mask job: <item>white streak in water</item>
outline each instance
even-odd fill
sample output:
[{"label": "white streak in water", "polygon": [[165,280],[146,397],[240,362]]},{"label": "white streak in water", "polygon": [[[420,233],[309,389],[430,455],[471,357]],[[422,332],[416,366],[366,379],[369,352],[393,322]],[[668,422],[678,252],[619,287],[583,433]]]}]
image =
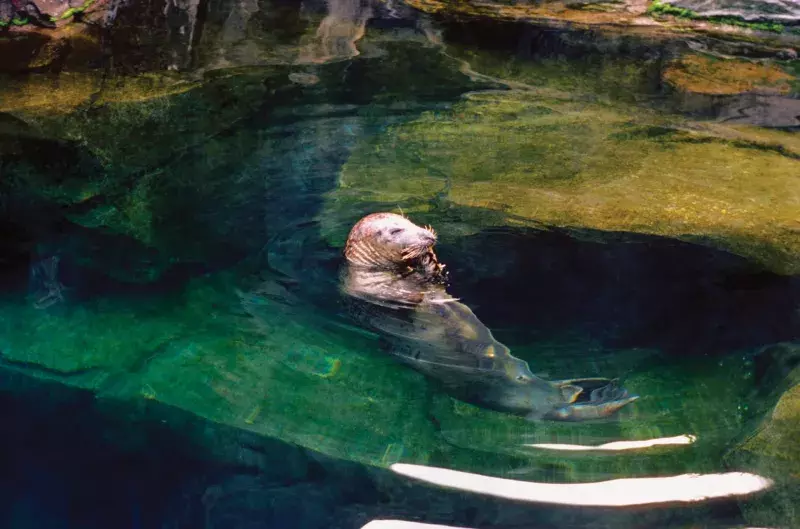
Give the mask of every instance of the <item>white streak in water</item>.
[{"label": "white streak in water", "polygon": [[677,502],[698,502],[714,498],[744,496],[766,489],[772,485],[772,481],[762,476],[741,472],[710,474],[688,474],[667,477],[631,478],[589,483],[567,484],[538,483],[499,478],[440,468],[398,463],[390,466],[394,472],[440,486],[521,501],[583,506],[627,506]]},{"label": "white streak in water", "polygon": [[421,523],[397,520],[374,520],[361,527],[361,529],[470,529],[470,528]]},{"label": "white streak in water", "polygon": [[697,439],[695,435],[686,434],[673,437],[634,441],[617,441],[594,446],[567,444],[527,444],[523,446],[550,450],[573,451],[610,451],[631,450],[647,448],[654,446],[669,445],[686,445],[694,443]]}]

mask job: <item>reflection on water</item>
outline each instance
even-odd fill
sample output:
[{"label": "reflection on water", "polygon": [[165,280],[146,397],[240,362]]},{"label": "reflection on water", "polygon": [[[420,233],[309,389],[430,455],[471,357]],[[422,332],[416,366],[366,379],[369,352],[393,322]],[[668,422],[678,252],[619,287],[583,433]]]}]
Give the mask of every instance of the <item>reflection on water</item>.
[{"label": "reflection on water", "polygon": [[355,43],[364,36],[367,22],[372,16],[372,9],[371,2],[364,0],[328,0],[327,14],[322,20],[317,30],[314,43],[301,53],[298,59],[298,63],[322,63],[334,60],[346,59],[357,56],[359,52]]},{"label": "reflection on water", "polygon": [[426,524],[415,522],[410,522],[395,520],[376,520],[370,522],[361,529],[469,529],[462,527],[448,526],[436,524]]},{"label": "reflection on water", "polygon": [[616,441],[594,446],[590,445],[554,444],[541,443],[527,445],[536,448],[551,450],[578,451],[583,451],[604,450],[608,451],[627,450],[637,450],[649,448],[654,446],[673,445],[688,445],[693,443],[698,439],[693,435],[682,435],[673,437],[652,439],[636,441]]},{"label": "reflection on water", "polygon": [[609,506],[618,507],[676,502],[698,502],[729,496],[746,496],[772,487],[772,481],[761,476],[745,473],[733,473],[625,479],[597,483],[565,484],[535,483],[496,478],[445,469],[413,465],[395,464],[391,469],[398,473],[444,486],[523,501],[585,506]]},{"label": "reflection on water", "polygon": [[43,259],[31,266],[31,284],[33,292],[33,306],[38,309],[45,309],[53,305],[64,301],[64,297],[63,293],[64,287],[58,279],[59,256],[52,256],[51,257]]},{"label": "reflection on water", "polygon": [[[0,374],[4,415],[13,418],[5,454],[36,448],[12,468],[29,481],[0,474],[9,491],[8,527],[28,527],[33,511],[71,515],[59,500],[73,484],[80,494],[126,487],[114,505],[125,515],[103,513],[81,527],[109,527],[137,512],[147,527],[269,527],[388,527],[391,519],[417,520],[453,527],[588,527],[791,526],[798,496],[797,402],[800,317],[798,210],[797,61],[706,54],[709,39],[693,34],[679,40],[492,21],[456,21],[424,15],[399,2],[222,0],[186,2],[101,3],[76,33],[0,34]],[[353,269],[344,254],[348,234],[359,218],[389,210],[435,228],[436,254],[429,243],[399,258],[417,270]],[[103,439],[103,457],[126,462],[118,475],[93,467],[82,484],[73,479],[92,457],[85,438]],[[146,484],[175,462],[176,473],[151,498]],[[651,511],[634,512],[622,507],[669,503]],[[446,262],[450,282],[430,281]],[[381,261],[374,247],[361,250],[366,262]],[[132,472],[140,457],[150,462],[145,473]],[[528,417],[602,420],[530,421]],[[71,414],[85,426],[71,431]]]}]

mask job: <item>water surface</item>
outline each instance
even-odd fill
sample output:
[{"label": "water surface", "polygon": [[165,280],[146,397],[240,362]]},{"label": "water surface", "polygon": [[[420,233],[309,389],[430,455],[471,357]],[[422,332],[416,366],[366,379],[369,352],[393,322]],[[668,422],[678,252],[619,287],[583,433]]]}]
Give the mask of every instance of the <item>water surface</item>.
[{"label": "water surface", "polygon": [[[321,457],[332,476],[368,469],[387,469],[396,463],[427,465],[525,481],[564,483],[740,470],[766,474],[779,484],[768,498],[653,515],[652,526],[787,524],[797,476],[778,454],[755,456],[739,449],[789,388],[798,335],[798,123],[786,117],[797,109],[796,63],[765,62],[784,74],[761,74],[773,91],[729,89],[731,73],[720,70],[701,88],[692,68],[717,61],[676,42],[488,21],[461,23],[433,20],[402,5],[218,3],[182,22],[195,31],[188,40],[160,18],[125,12],[105,35],[106,50],[92,63],[75,51],[61,65],[23,71],[10,59],[2,80],[0,147],[2,207],[0,250],[0,360],[14,417],[27,415],[17,376],[38,380],[25,398],[44,399],[49,386],[79,388],[111,412],[77,408],[98,435],[131,417],[120,438],[144,428],[136,412],[165,427],[135,446],[134,455],[166,465],[182,444],[201,447],[200,461],[176,462],[177,472],[207,480],[196,488],[164,484],[165,491],[225,498],[239,490],[264,498],[307,499],[322,510],[383,503],[367,494],[350,501],[328,493],[342,482],[311,480],[289,494],[272,481],[238,484],[214,465],[265,469],[241,455],[221,457],[200,430],[217,428],[240,443],[291,443]],[[418,224],[432,224],[440,235],[438,254],[450,269],[451,291],[542,378],[617,377],[642,398],[610,420],[590,423],[533,422],[461,402],[380,351],[379,337],[348,320],[337,286],[344,240],[354,221],[373,211],[401,211]],[[467,500],[441,512],[392,497],[393,507],[361,509],[379,516],[511,528],[514,514],[489,516],[485,499]],[[566,508],[541,514],[554,527],[619,526],[636,526],[631,512],[583,513]],[[132,480],[130,505],[148,505],[133,527],[191,522],[136,495],[153,477],[148,469]],[[693,441],[641,450],[572,452],[532,445],[587,445],[676,437]],[[323,527],[325,516],[296,519],[275,513],[269,527]],[[7,519],[24,528],[31,515],[18,506]],[[70,462],[58,460],[53,472],[76,472]],[[341,514],[341,528],[368,520]],[[425,489],[433,504],[450,493]]]}]

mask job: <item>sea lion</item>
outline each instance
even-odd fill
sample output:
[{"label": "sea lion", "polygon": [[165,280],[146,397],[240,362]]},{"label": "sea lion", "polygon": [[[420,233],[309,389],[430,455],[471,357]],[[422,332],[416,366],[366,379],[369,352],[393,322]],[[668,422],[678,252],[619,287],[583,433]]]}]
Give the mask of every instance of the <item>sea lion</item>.
[{"label": "sea lion", "polygon": [[364,217],[351,229],[345,248],[346,261],[341,274],[341,289],[351,301],[348,305],[351,316],[361,324],[379,332],[386,350],[400,360],[438,382],[457,398],[483,407],[536,419],[579,421],[607,417],[638,398],[617,385],[616,381],[600,378],[548,381],[534,375],[526,362],[513,356],[508,348],[494,338],[491,332],[468,307],[447,293],[444,269],[433,250],[437,237],[433,228],[417,226],[404,216],[390,213],[376,213]]}]

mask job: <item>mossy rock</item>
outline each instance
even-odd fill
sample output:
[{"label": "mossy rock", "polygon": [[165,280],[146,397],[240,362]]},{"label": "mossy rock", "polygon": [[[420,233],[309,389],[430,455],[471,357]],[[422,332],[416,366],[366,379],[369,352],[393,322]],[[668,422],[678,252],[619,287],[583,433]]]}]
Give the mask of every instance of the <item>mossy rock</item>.
[{"label": "mossy rock", "polygon": [[792,0],[658,0],[658,3],[681,9],[697,17],[729,17],[751,22],[772,21],[787,23],[796,23],[800,15],[800,7]]},{"label": "mossy rock", "polygon": [[748,460],[771,473],[790,474],[800,479],[800,447],[796,441],[800,436],[800,368],[796,367],[800,359],[800,348],[797,344],[785,343],[766,348],[756,358],[760,384],[764,385],[763,392],[771,393],[777,401],[754,431],[734,448],[729,455],[730,460]]},{"label": "mossy rock", "polygon": [[[248,287],[234,273],[194,281],[181,293],[159,300],[143,295],[139,301],[108,296],[85,307],[68,302],[40,311],[20,302],[5,302],[1,368],[89,389],[101,399],[160,403],[258,435],[280,439],[333,456],[383,468],[398,462],[445,466],[524,480],[585,481],[661,473],[714,471],[721,445],[739,423],[735,410],[747,381],[731,382],[743,367],[736,361],[718,367],[714,361],[692,362],[694,377],[687,381],[682,367],[667,369],[656,361],[643,364],[639,375],[628,379],[625,386],[645,396],[618,420],[599,424],[538,423],[470,406],[443,393],[421,375],[382,353],[374,335],[341,329],[309,307],[286,305],[264,298],[243,316],[235,290]],[[689,433],[699,435],[698,444],[619,454],[550,453],[523,445],[533,443],[562,442],[592,445],[607,441],[644,439]],[[589,362],[566,361],[560,351],[548,358],[541,358],[537,366],[558,367],[559,374],[588,370]],[[632,354],[630,364],[642,361],[642,354]],[[41,335],[53,337],[43,343]]]},{"label": "mossy rock", "polygon": [[355,334],[330,332],[311,311],[291,311],[265,299],[257,318],[243,317],[232,275],[193,281],[184,293],[164,298],[142,295],[139,302],[108,295],[87,305],[67,301],[40,311],[21,300],[8,300],[3,307],[1,368],[92,390],[99,396],[136,402],[152,400],[189,411],[205,418],[264,436],[282,439],[337,457],[384,467],[401,459],[424,464],[429,451],[437,449],[432,425],[425,415],[426,384],[422,376],[379,354],[376,339]]},{"label": "mossy rock", "polygon": [[[725,464],[732,468],[743,469],[769,477],[775,481],[775,487],[766,496],[745,502],[741,506],[748,523],[757,526],[797,527],[800,522],[797,506],[800,499],[800,447],[797,442],[800,437],[800,369],[795,368],[787,374],[786,369],[800,360],[800,348],[795,344],[778,344],[761,353],[770,365],[761,369],[764,380],[759,382],[763,392],[772,393],[774,406],[753,425],[752,421],[744,431],[745,437],[725,454]],[[778,392],[776,404],[774,393]]]},{"label": "mossy rock", "polygon": [[[513,224],[581,228],[660,235],[713,246],[748,258],[780,274],[800,273],[800,235],[797,222],[800,195],[795,176],[800,173],[799,155],[790,133],[771,132],[772,141],[786,138],[786,145],[746,139],[741,127],[722,134],[641,109],[636,114],[618,106],[578,103],[515,92],[490,92],[473,95],[449,112],[427,114],[417,120],[393,128],[357,149],[343,168],[338,188],[328,194],[326,211],[320,217],[326,237],[335,245],[343,244],[349,226],[363,214],[380,209],[396,209],[398,205],[409,211],[450,208],[451,214],[437,226],[445,237],[450,224],[462,230]],[[458,207],[467,208],[476,218],[459,217]]]},{"label": "mossy rock", "polygon": [[[40,310],[19,299],[7,299],[3,306],[1,368],[89,389],[101,397],[134,402],[158,402],[262,436],[281,439],[333,456],[385,467],[397,461],[444,466],[497,475],[531,467],[524,475],[508,474],[519,479],[547,478],[573,481],[668,470],[702,471],[719,458],[709,457],[725,434],[743,385],[731,383],[731,373],[741,369],[735,362],[720,370],[713,362],[692,363],[696,378],[689,382],[656,363],[643,367],[641,374],[626,381],[626,386],[646,397],[618,421],[599,425],[541,424],[464,404],[441,392],[425,378],[382,352],[374,335],[343,328],[317,310],[297,303],[284,304],[258,294],[241,297],[235,292],[280,292],[267,284],[243,279],[241,270],[195,280],[168,296],[161,292],[138,292],[136,298],[110,294],[77,305],[65,291],[65,302]],[[554,455],[523,447],[524,443],[554,441],[592,444],[622,439],[640,439],[697,432],[705,442],[699,450],[683,447],[616,458]],[[552,351],[550,355],[539,354],[533,368],[553,370],[550,378],[584,374],[599,361],[603,371],[612,372],[602,361],[610,355],[565,361],[566,350],[583,351],[581,347],[559,349],[531,343],[529,349]],[[626,366],[619,365],[620,352],[614,355],[615,369],[626,371],[642,360],[641,354],[632,354]],[[248,300],[247,311],[242,311],[241,299]]]},{"label": "mossy rock", "polygon": [[[234,186],[222,181],[222,173],[228,178],[230,163],[241,163],[243,153],[254,149],[255,140],[243,139],[245,134],[219,135],[263,103],[264,80],[274,74],[270,67],[241,71],[217,71],[199,80],[188,80],[178,75],[143,74],[135,77],[117,76],[102,80],[93,73],[34,74],[18,76],[0,90],[5,115],[0,125],[0,159],[5,167],[1,188],[19,208],[10,220],[21,224],[37,238],[50,222],[63,222],[63,217],[98,234],[133,239],[128,256],[133,262],[145,254],[158,254],[152,271],[132,275],[125,270],[103,269],[108,262],[97,262],[102,270],[123,280],[145,283],[158,278],[176,260],[198,259],[197,247],[210,237],[194,236],[199,229],[225,231],[231,227],[218,222],[195,222],[193,237],[175,233],[175,228],[184,228],[187,207],[195,217],[211,203],[242,200],[241,193],[248,183]],[[74,255],[83,265],[92,266],[93,254]],[[178,167],[177,159],[189,166],[184,172]]]},{"label": "mossy rock", "polygon": [[800,447],[797,442],[800,437],[800,384],[797,384],[783,394],[763,426],[756,434],[741,445],[740,449],[771,458],[778,458],[788,465],[792,473],[800,476]]},{"label": "mossy rock", "polygon": [[671,62],[664,73],[664,80],[679,90],[696,93],[719,95],[734,94],[750,92],[779,94],[786,95],[791,91],[791,83],[797,81],[796,77],[788,73],[775,64],[760,64],[752,61],[716,59],[702,55],[688,54]]}]

